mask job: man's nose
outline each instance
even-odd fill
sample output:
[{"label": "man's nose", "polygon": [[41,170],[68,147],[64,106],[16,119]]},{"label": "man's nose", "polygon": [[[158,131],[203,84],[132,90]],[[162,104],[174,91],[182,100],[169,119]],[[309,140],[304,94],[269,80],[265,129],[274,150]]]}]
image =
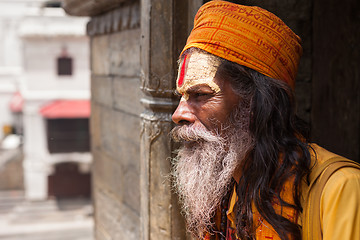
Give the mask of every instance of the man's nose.
[{"label": "man's nose", "polygon": [[186,101],[182,99],[179,103],[178,107],[177,108],[173,114],[172,117],[173,122],[179,125],[189,124],[194,123],[195,119],[195,115],[192,113],[189,105]]}]

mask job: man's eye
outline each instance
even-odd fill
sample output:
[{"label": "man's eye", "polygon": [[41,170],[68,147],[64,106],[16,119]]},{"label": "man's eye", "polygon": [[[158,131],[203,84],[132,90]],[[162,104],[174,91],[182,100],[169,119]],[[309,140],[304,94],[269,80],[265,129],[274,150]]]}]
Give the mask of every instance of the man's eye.
[{"label": "man's eye", "polygon": [[196,98],[197,97],[206,96],[210,95],[208,93],[198,92],[199,93],[195,93]]},{"label": "man's eye", "polygon": [[207,99],[213,96],[213,94],[208,92],[195,92],[191,95],[195,98]]}]

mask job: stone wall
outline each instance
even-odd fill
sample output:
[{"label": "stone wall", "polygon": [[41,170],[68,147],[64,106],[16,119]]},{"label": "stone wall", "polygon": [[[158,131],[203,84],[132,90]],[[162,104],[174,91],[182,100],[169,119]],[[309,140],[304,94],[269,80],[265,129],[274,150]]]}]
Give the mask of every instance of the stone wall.
[{"label": "stone wall", "polygon": [[139,100],[142,94],[140,88],[140,43],[139,2],[135,0],[133,4],[125,5],[101,15],[92,18],[88,25],[88,34],[91,38],[91,68],[92,72],[91,83],[92,105],[91,127],[92,151],[94,156],[93,175],[93,194],[95,213],[95,238],[99,240],[112,239],[139,239],[140,209],[140,196],[139,185],[140,114],[142,110]]}]

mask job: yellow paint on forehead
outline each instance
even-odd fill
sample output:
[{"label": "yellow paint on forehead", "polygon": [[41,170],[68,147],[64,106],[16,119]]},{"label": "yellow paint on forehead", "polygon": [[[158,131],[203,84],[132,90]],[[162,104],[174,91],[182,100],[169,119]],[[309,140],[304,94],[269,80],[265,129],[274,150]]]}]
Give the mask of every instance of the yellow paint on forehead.
[{"label": "yellow paint on forehead", "polygon": [[[179,67],[177,82],[177,91],[182,95],[184,100],[187,100],[189,97],[187,91],[190,88],[197,85],[204,84],[210,87],[214,92],[218,93],[220,90],[219,86],[214,82],[214,78],[218,68],[220,65],[220,59],[212,55],[198,52],[193,52],[185,58],[185,61],[183,60]],[[183,77],[183,79],[179,78]]]}]

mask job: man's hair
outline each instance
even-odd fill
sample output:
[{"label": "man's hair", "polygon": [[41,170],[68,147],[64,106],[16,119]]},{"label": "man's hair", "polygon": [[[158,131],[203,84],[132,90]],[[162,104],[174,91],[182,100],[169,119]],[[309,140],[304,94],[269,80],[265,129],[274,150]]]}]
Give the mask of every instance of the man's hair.
[{"label": "man's hair", "polygon": [[[252,207],[254,205],[261,215],[276,231],[282,239],[301,239],[301,229],[299,225],[276,213],[273,205],[274,201],[279,202],[282,207],[290,207],[298,213],[302,212],[302,207],[300,201],[301,194],[300,189],[302,179],[308,175],[311,161],[309,150],[307,125],[296,116],[294,96],[292,91],[286,83],[263,75],[251,69],[223,59],[216,76],[230,82],[235,93],[239,95],[244,101],[249,101],[251,105],[250,120],[250,132],[254,139],[254,146],[241,163],[241,176],[237,190],[239,200],[237,204],[237,234],[242,239],[255,239],[255,229]],[[293,181],[293,204],[285,201],[280,194],[286,181]]]}]

